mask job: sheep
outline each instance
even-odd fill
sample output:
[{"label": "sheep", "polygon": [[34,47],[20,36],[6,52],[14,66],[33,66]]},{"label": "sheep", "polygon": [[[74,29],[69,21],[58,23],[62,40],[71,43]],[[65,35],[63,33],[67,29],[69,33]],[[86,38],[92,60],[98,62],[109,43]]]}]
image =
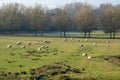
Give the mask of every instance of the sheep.
[{"label": "sheep", "polygon": [[31,45],[31,42],[27,42],[27,45]]},{"label": "sheep", "polygon": [[93,46],[97,45],[95,44],[97,43],[93,43]]},{"label": "sheep", "polygon": [[85,41],[88,41],[88,39],[85,39]]},{"label": "sheep", "polygon": [[106,43],[110,43],[110,41],[106,41]]},{"label": "sheep", "polygon": [[41,51],[42,48],[41,49],[39,46],[38,51]]},{"label": "sheep", "polygon": [[70,39],[73,40],[73,38]]},{"label": "sheep", "polygon": [[8,47],[6,48],[12,48],[12,45],[10,44],[6,46]]},{"label": "sheep", "polygon": [[46,49],[47,49],[50,47],[48,46],[43,47]]},{"label": "sheep", "polygon": [[87,59],[90,60],[92,59],[92,56],[88,56]]},{"label": "sheep", "polygon": [[15,44],[19,45],[22,44],[22,43],[23,42],[19,41]]},{"label": "sheep", "polygon": [[82,56],[87,56],[87,53],[83,53]]},{"label": "sheep", "polygon": [[32,42],[35,44],[39,44],[39,42],[37,41]]},{"label": "sheep", "polygon": [[44,41],[44,43],[52,43],[49,41]]},{"label": "sheep", "polygon": [[80,47],[83,47],[85,45],[81,44],[80,43]]},{"label": "sheep", "polygon": [[42,46],[41,47],[41,48],[45,48],[45,45],[44,45]]},{"label": "sheep", "polygon": [[22,47],[21,45],[21,48],[25,48],[27,47],[23,45]]},{"label": "sheep", "polygon": [[77,41],[78,42],[80,42],[79,38]]}]

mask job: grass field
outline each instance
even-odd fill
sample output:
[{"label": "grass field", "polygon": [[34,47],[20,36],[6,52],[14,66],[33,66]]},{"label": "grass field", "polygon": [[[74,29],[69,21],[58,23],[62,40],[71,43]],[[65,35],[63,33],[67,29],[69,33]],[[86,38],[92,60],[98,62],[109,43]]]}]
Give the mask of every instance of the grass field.
[{"label": "grass field", "polygon": [[[120,39],[88,39],[86,42],[84,38],[73,38],[74,39],[68,38],[58,38],[38,37],[26,37],[6,36],[0,36],[0,73],[1,75],[3,73],[1,72],[7,73],[9,72],[14,73],[18,72],[19,74],[21,71],[25,71],[28,73],[25,75],[18,75],[22,77],[31,76],[30,71],[30,69],[35,69],[41,67],[45,65],[55,65],[57,62],[59,65],[63,65],[63,64],[71,67],[77,70],[78,68],[81,72],[79,73],[75,72],[75,73],[70,71],[64,74],[57,74],[52,76],[50,75],[46,77],[45,75],[45,80],[59,80],[59,77],[62,76],[68,76],[74,79],[71,80],[120,80],[120,57],[116,58],[111,56],[119,56],[120,54]],[[40,51],[38,51],[38,48],[42,46],[45,45],[49,46],[49,48],[47,49],[43,49]],[[87,59],[87,56],[81,56],[83,55],[81,54],[86,53],[88,54],[88,56],[92,56],[92,59],[90,60]],[[12,48],[9,48],[5,47],[9,44],[13,45],[12,46]],[[19,41],[23,42],[21,43],[23,44],[18,45],[15,44]],[[38,41],[40,43],[38,44],[33,44],[34,41]],[[25,45],[26,47],[25,49],[21,48],[22,45]],[[27,42],[31,42],[32,43],[31,45],[27,45]],[[44,41],[50,41],[50,43],[44,43]],[[82,44],[85,46],[81,47],[80,48],[80,44]],[[106,41],[110,41],[110,43],[106,43]],[[79,39],[80,41],[81,42],[76,41]],[[96,43],[96,45],[93,45],[93,43]],[[67,39],[67,41],[63,41],[66,39]],[[2,76],[0,75],[0,76],[1,78]]]}]

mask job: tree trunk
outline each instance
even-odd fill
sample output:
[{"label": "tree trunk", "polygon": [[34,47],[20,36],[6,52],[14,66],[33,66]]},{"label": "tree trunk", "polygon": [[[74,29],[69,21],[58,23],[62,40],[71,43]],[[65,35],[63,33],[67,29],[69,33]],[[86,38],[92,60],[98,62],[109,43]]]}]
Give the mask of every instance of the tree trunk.
[{"label": "tree trunk", "polygon": [[89,30],[89,38],[92,36],[90,35],[91,33]]},{"label": "tree trunk", "polygon": [[84,38],[86,38],[86,32],[84,32]]},{"label": "tree trunk", "polygon": [[110,32],[110,40],[112,37],[112,32]]},{"label": "tree trunk", "polygon": [[43,33],[43,29],[41,32],[41,33],[42,38],[44,34]]},{"label": "tree trunk", "polygon": [[115,34],[116,34],[114,30],[113,35],[113,39],[115,39]]},{"label": "tree trunk", "polygon": [[37,30],[35,30],[35,36],[37,36]]},{"label": "tree trunk", "polygon": [[66,37],[66,32],[64,30],[64,37]]},{"label": "tree trunk", "polygon": [[60,37],[62,37],[62,32],[60,32]]}]

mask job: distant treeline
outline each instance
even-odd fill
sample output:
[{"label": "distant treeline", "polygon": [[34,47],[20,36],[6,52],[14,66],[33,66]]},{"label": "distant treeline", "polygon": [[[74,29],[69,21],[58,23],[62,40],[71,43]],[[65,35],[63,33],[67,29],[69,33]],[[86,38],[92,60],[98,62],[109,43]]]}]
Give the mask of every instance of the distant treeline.
[{"label": "distant treeline", "polygon": [[65,38],[67,30],[68,31],[80,31],[84,32],[84,37],[87,37],[87,33],[88,33],[88,37],[90,37],[90,32],[91,34],[92,30],[100,29],[104,31],[106,33],[110,33],[110,38],[115,38],[116,32],[118,32],[120,29],[120,5],[104,4],[102,4],[98,7],[94,7],[93,5],[85,3],[75,2],[76,3],[67,4],[64,6],[60,8],[50,9],[46,7],[42,7],[40,4],[36,4],[36,6],[32,7],[26,7],[25,5],[16,3],[9,3],[11,4],[4,5],[1,7],[0,8],[0,33],[9,33],[13,34],[17,32],[34,32],[36,37],[39,31],[43,37],[44,34],[44,31],[57,31],[65,33],[63,35]]}]

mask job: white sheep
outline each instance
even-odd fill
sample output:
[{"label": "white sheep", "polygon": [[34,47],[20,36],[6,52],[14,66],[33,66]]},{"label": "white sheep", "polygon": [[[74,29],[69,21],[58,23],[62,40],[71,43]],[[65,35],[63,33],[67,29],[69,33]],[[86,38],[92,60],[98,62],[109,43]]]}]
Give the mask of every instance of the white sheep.
[{"label": "white sheep", "polygon": [[73,38],[70,39],[73,40]]},{"label": "white sheep", "polygon": [[88,41],[88,39],[85,39],[85,41]]},{"label": "white sheep", "polygon": [[83,53],[82,56],[87,56],[87,53]]},{"label": "white sheep", "polygon": [[8,47],[6,48],[12,48],[12,45],[10,44],[6,46]]},{"label": "white sheep", "polygon": [[92,56],[88,56],[87,59],[90,60],[92,59]]},{"label": "white sheep", "polygon": [[31,45],[31,42],[27,42],[27,45]]},{"label": "white sheep", "polygon": [[46,49],[47,49],[50,47],[48,46],[43,47]]},{"label": "white sheep", "polygon": [[39,46],[38,51],[41,51],[42,48],[41,49]]},{"label": "white sheep", "polygon": [[106,43],[110,43],[110,41],[106,41]]},{"label": "white sheep", "polygon": [[27,47],[23,45],[22,47],[21,45],[21,48],[25,48]]},{"label": "white sheep", "polygon": [[32,42],[35,44],[39,44],[39,42],[37,41]]},{"label": "white sheep", "polygon": [[93,46],[97,45],[95,44],[97,43],[93,43]]},{"label": "white sheep", "polygon": [[19,41],[15,44],[19,45],[22,44],[22,43],[23,42]]},{"label": "white sheep", "polygon": [[83,47],[85,45],[81,44],[80,43],[80,47]]},{"label": "white sheep", "polygon": [[41,47],[41,48],[45,48],[45,45],[44,45],[42,46]]}]

